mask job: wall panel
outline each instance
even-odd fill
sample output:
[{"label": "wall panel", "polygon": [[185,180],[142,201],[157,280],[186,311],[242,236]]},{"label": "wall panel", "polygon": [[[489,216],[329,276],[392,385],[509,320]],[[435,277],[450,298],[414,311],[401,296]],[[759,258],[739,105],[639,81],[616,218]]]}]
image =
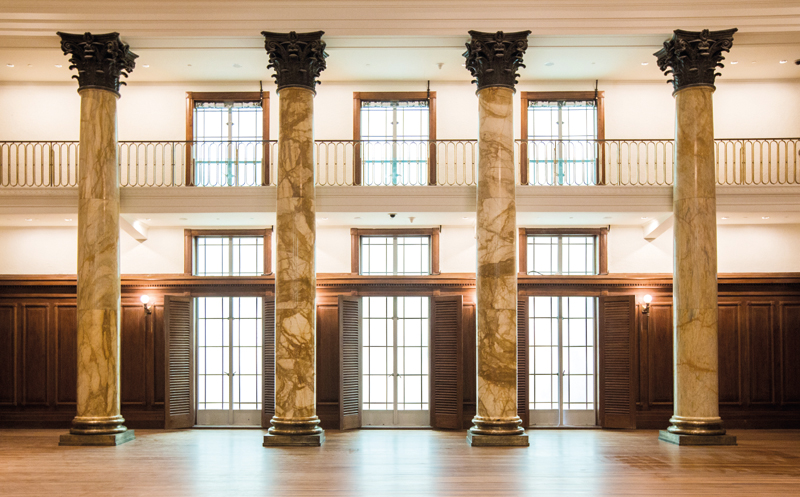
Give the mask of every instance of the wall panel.
[{"label": "wall panel", "polygon": [[748,341],[747,339],[749,402],[753,404],[770,404],[774,402],[775,358],[773,351],[774,342],[773,333],[773,306],[771,302],[750,302],[747,307]]},{"label": "wall panel", "polygon": [[742,306],[736,303],[720,303],[719,308],[718,334],[719,340],[719,402],[737,405],[741,405],[742,400],[741,391],[741,357],[740,310]]},{"label": "wall panel", "polygon": [[147,404],[147,382],[148,376],[146,372],[147,362],[147,340],[143,305],[122,305],[121,310],[121,341],[120,352],[121,362],[120,366],[121,376],[121,403],[126,406],[136,405],[143,406]]},{"label": "wall panel", "polygon": [[77,310],[75,305],[55,305],[56,338],[57,348],[55,369],[56,373],[56,404],[61,405],[65,404],[74,405],[77,400]]},{"label": "wall panel", "polygon": [[781,359],[781,383],[782,387],[781,400],[781,405],[800,405],[800,368],[798,364],[800,360],[800,303],[781,303],[780,308],[780,335],[781,341],[780,345]]},{"label": "wall panel", "polygon": [[647,351],[649,368],[648,373],[649,386],[648,391],[651,405],[664,404],[671,404],[673,399],[673,343],[672,304],[658,304],[652,303],[648,318],[648,342],[649,350]]},{"label": "wall panel", "polygon": [[48,360],[49,306],[38,304],[22,305],[22,365],[23,369],[22,380],[22,405],[35,405],[46,406],[48,402],[48,374],[50,365]]},{"label": "wall panel", "polygon": [[0,306],[0,405],[13,405],[17,402],[16,393],[17,373],[18,369],[16,364],[17,346],[17,306],[13,304],[4,304]]}]

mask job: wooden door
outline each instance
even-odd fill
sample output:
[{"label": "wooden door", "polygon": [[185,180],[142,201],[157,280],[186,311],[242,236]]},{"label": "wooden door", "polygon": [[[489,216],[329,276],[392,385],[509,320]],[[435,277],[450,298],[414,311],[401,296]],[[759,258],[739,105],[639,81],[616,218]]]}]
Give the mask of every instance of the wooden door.
[{"label": "wooden door", "polygon": [[340,430],[346,430],[361,427],[362,423],[360,382],[361,378],[361,322],[362,314],[360,297],[339,296],[338,301],[339,311],[340,379]]},{"label": "wooden door", "polygon": [[635,371],[634,355],[635,333],[635,303],[634,296],[608,296],[599,298],[599,417],[600,425],[604,428],[636,428],[636,413],[634,393]]},{"label": "wooden door", "polygon": [[462,296],[441,296],[431,298],[431,367],[431,384],[430,393],[431,426],[435,428],[452,429],[460,429],[462,424],[463,401],[462,376]]},{"label": "wooden door", "polygon": [[166,342],[165,347],[166,380],[165,391],[165,429],[188,428],[194,426],[196,415],[195,386],[195,346],[193,320],[193,299],[189,297],[167,295],[164,302],[164,333]]},{"label": "wooden door", "polygon": [[270,421],[275,413],[275,300],[274,296],[264,296],[263,301],[262,330],[263,336],[262,359],[262,402],[261,425],[264,429],[271,426]]}]

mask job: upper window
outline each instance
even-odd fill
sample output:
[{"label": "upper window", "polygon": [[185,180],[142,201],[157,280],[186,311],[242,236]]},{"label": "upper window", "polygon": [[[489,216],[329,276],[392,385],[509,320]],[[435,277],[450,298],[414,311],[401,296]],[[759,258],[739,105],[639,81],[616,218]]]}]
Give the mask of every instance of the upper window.
[{"label": "upper window", "polygon": [[401,275],[427,275],[439,273],[438,243],[439,229],[358,229],[352,228],[351,233],[353,238],[351,260],[351,270],[355,274],[378,276]]},{"label": "upper window", "polygon": [[530,229],[520,228],[520,272],[529,275],[588,275],[607,274],[607,229]]},{"label": "upper window", "polygon": [[268,184],[268,148],[264,141],[268,136],[268,93],[252,92],[208,93],[188,92],[189,107],[186,138],[194,143],[187,153],[190,166],[187,171],[187,183],[198,186],[255,186]]},{"label": "upper window", "polygon": [[185,252],[185,273],[197,276],[260,276],[271,272],[271,230],[185,230],[186,243]]},{"label": "upper window", "polygon": [[373,93],[355,92],[354,97],[354,139],[361,143],[356,153],[356,184],[369,185],[420,185],[435,184],[435,147],[430,145],[435,139],[435,92],[379,92]]},{"label": "upper window", "polygon": [[522,149],[522,184],[541,185],[592,185],[602,183],[600,168],[604,134],[602,92],[522,92],[522,135],[525,145]]}]

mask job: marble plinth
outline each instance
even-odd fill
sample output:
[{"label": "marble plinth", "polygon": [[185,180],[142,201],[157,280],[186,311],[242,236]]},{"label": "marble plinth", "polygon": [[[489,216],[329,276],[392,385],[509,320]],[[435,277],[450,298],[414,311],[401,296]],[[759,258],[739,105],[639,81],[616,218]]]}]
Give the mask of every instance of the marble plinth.
[{"label": "marble plinth", "polygon": [[467,434],[467,441],[472,447],[483,446],[488,446],[494,447],[505,446],[512,447],[516,446],[521,447],[529,447],[529,442],[528,435],[524,433],[517,435],[483,435],[475,434],[470,431]]},{"label": "marble plinth", "polygon": [[264,435],[263,446],[268,447],[293,446],[321,446],[325,439],[324,432],[316,434],[308,435],[278,435],[268,434]]},{"label": "marble plinth", "polygon": [[477,387],[478,393],[477,414],[473,422],[478,431],[484,430],[487,422],[494,423],[492,437],[505,435],[518,436],[517,397],[517,336],[516,313],[517,299],[515,173],[513,150],[513,90],[503,87],[488,87],[478,91],[479,105],[479,146],[477,200]]},{"label": "marble plinth", "polygon": [[264,446],[283,445],[319,445],[325,438],[321,435],[316,414],[316,317],[315,300],[316,292],[315,269],[315,193],[313,125],[313,91],[307,88],[291,87],[279,90],[279,126],[277,183],[276,264],[275,278],[276,320],[275,334],[276,366],[275,414],[269,436],[274,438],[265,439]]},{"label": "marble plinth", "polygon": [[699,446],[722,445],[737,445],[737,440],[735,436],[729,435],[694,435],[678,434],[672,433],[666,430],[659,430],[659,440],[682,446]]},{"label": "marble plinth", "polygon": [[69,433],[60,435],[59,446],[117,446],[135,439],[134,430],[127,430],[121,433],[109,434],[83,435]]}]

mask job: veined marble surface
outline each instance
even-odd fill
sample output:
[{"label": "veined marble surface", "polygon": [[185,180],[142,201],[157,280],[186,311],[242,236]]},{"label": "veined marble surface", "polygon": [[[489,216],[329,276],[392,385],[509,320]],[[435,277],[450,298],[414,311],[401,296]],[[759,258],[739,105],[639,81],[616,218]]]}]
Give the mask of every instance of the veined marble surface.
[{"label": "veined marble surface", "polygon": [[477,200],[477,373],[478,403],[476,420],[518,420],[516,409],[516,370],[517,366],[516,343],[516,309],[517,305],[515,171],[513,148],[513,92],[510,88],[490,87],[479,90],[479,147]]},{"label": "veined marble surface", "polygon": [[124,421],[120,415],[120,376],[119,353],[120,325],[119,220],[119,189],[117,164],[116,115],[117,97],[113,92],[99,89],[84,89],[80,91],[81,97],[80,153],[79,169],[77,310],[78,322],[78,367],[77,416],[74,421],[73,432],[93,426],[98,431],[114,432],[125,430],[118,425]]},{"label": "veined marble surface", "polygon": [[719,419],[718,398],[718,338],[716,208],[712,87],[699,86],[682,89],[676,93],[676,139],[675,146],[676,162],[673,200],[674,206],[674,349],[675,377],[674,414],[684,422],[707,424]]},{"label": "veined marble surface", "polygon": [[315,388],[316,331],[315,318],[315,205],[313,123],[313,91],[302,88],[284,88],[279,92],[280,119],[277,197],[276,252],[276,403],[274,420],[316,419]]}]

